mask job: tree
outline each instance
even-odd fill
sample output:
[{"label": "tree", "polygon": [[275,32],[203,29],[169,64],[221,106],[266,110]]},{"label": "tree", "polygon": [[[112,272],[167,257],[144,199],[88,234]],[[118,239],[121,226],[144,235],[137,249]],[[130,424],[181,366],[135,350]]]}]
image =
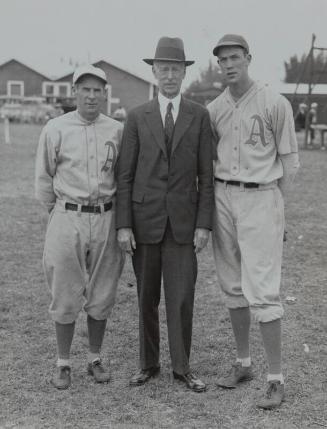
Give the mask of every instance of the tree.
[{"label": "tree", "polygon": [[200,76],[188,86],[184,92],[185,96],[201,103],[205,104],[210,101],[218,95],[223,90],[224,86],[221,73],[218,65],[214,64],[210,61],[209,62],[208,67],[200,71]]},{"label": "tree", "polygon": [[[312,83],[327,83],[327,58],[323,51],[313,57],[312,71],[310,71],[310,56],[303,54],[300,59],[295,55],[291,56],[289,60],[284,62],[285,70],[285,77],[284,81],[287,83],[308,83],[311,79]],[[310,73],[312,73],[312,77],[310,80]]]}]

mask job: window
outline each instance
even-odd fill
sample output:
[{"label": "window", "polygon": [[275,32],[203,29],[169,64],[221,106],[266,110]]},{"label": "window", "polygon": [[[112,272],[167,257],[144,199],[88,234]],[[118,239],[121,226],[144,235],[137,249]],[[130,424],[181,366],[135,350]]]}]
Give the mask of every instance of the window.
[{"label": "window", "polygon": [[68,89],[67,85],[59,85],[59,96],[66,96],[68,95],[68,91],[69,87]]},{"label": "window", "polygon": [[24,96],[24,82],[22,81],[10,81],[10,79],[7,83],[7,95],[10,96]]},{"label": "window", "polygon": [[68,97],[72,94],[70,90],[71,86],[68,82],[60,82],[62,83],[56,82],[43,82],[42,85],[42,95],[46,97]]},{"label": "window", "polygon": [[52,84],[47,83],[45,86],[45,95],[54,95],[54,85]]}]

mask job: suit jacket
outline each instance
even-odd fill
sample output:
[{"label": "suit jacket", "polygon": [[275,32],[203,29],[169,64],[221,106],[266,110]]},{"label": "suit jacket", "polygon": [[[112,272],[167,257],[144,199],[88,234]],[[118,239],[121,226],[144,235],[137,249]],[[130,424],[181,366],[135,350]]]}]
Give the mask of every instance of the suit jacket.
[{"label": "suit jacket", "polygon": [[209,115],[205,108],[182,97],[178,116],[175,125],[170,159],[168,159],[163,126],[157,98],[131,111],[128,117],[123,134],[121,150],[117,165],[117,193],[116,228],[132,228],[137,242],[147,244],[161,242],[169,218],[175,240],[180,244],[193,242],[195,227],[211,229],[213,208],[212,136]]}]

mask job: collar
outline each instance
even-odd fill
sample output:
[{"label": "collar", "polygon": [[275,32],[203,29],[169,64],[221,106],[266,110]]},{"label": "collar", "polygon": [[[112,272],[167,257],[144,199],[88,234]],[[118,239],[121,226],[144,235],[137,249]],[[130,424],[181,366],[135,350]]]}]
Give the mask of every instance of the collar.
[{"label": "collar", "polygon": [[93,121],[89,121],[86,119],[79,113],[77,109],[76,109],[75,113],[78,120],[84,124],[89,125],[90,125],[97,122],[98,121],[100,117],[100,112],[99,114]]},{"label": "collar", "polygon": [[163,95],[159,92],[158,96],[158,100],[159,104],[161,110],[165,112],[169,103],[171,102],[173,105],[173,110],[174,112],[178,112],[181,100],[181,94],[179,93],[175,98],[171,99],[168,98]]},{"label": "collar", "polygon": [[230,89],[227,85],[226,91],[226,95],[228,99],[233,103],[231,104],[238,104],[244,100],[251,94],[257,91],[258,87],[258,83],[254,81],[253,82],[246,92],[242,95],[239,99],[235,100],[232,95],[230,91]]}]

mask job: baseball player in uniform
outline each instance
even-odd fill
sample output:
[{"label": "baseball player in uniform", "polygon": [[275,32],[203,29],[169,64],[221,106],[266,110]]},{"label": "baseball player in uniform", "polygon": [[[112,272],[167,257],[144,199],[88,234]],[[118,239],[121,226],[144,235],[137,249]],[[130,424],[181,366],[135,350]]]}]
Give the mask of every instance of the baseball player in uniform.
[{"label": "baseball player in uniform", "polygon": [[215,181],[215,211],[213,233],[213,246],[219,282],[226,298],[237,348],[237,359],[230,372],[218,380],[219,387],[235,388],[238,383],[252,378],[252,367],[249,346],[250,310],[259,323],[268,362],[268,389],[264,398],[256,404],[261,408],[274,408],[280,405],[284,397],[284,382],[281,365],[281,320],[283,312],[279,294],[280,285],[284,223],[284,196],[299,166],[297,145],[292,110],[288,101],[282,96],[270,90],[267,86],[254,82],[248,74],[248,67],[251,61],[248,44],[242,36],[227,34],[221,38],[213,50],[227,83],[225,91],[207,106],[210,114],[213,129],[217,138],[217,158],[214,169]]},{"label": "baseball player in uniform", "polygon": [[87,314],[87,321],[89,340],[88,373],[93,376],[96,382],[109,382],[109,373],[102,364],[100,354],[107,320],[114,303],[118,280],[123,266],[123,255],[116,241],[115,222],[115,200],[116,186],[114,171],[122,134],[122,124],[100,113],[101,104],[105,101],[107,79],[103,70],[92,66],[84,66],[76,70],[73,76],[73,90],[76,97],[77,110],[49,121],[42,131],[37,152],[36,167],[36,197],[46,205],[50,214],[46,233],[43,260],[46,279],[51,291],[50,314],[55,323],[58,352],[57,371],[51,382],[57,389],[67,389],[71,383],[71,370],[70,353],[76,318],[83,307]]}]

